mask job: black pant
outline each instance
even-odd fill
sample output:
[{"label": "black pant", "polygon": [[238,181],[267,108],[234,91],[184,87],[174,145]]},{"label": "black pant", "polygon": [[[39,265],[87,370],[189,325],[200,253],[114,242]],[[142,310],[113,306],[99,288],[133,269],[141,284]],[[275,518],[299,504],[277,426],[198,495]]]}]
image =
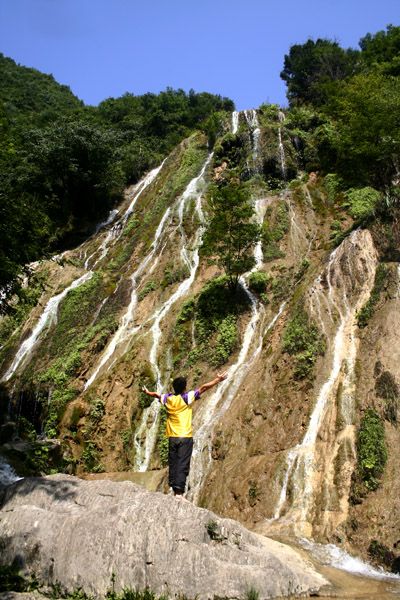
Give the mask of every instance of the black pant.
[{"label": "black pant", "polygon": [[193,447],[193,437],[187,437],[183,438],[175,437],[169,437],[169,444],[168,463],[169,467],[169,485],[176,491],[185,492],[186,480],[189,473],[190,467],[190,463]]}]

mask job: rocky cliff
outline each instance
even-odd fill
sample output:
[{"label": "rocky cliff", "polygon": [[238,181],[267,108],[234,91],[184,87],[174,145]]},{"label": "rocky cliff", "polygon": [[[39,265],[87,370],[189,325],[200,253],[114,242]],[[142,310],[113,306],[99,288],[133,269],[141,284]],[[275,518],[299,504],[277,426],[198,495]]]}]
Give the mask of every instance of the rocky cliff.
[{"label": "rocky cliff", "polygon": [[[32,266],[27,286],[41,286],[38,302],[17,325],[3,319],[2,374],[1,400],[4,425],[0,433],[4,453],[16,427],[23,438],[58,438],[62,457],[49,467],[75,474],[130,471],[139,472],[160,471],[165,465],[165,440],[163,433],[165,415],[139,391],[142,385],[167,391],[171,376],[186,374],[191,388],[209,379],[221,365],[228,370],[229,379],[204,397],[194,410],[195,444],[188,495],[197,505],[238,521],[257,532],[301,536],[320,542],[332,542],[353,553],[396,569],[400,520],[397,503],[399,483],[397,410],[399,373],[397,320],[400,306],[396,223],[377,219],[359,226],[350,215],[344,195],[333,190],[330,179],[302,172],[296,132],[285,124],[285,115],[271,109],[234,114],[211,153],[202,134],[196,134],[179,145],[160,166],[126,192],[125,202],[78,248]],[[243,277],[234,300],[226,295],[221,271],[206,261],[200,245],[209,218],[206,197],[208,185],[239,176],[248,188],[264,235],[255,250],[256,268]],[[21,474],[49,471],[46,449],[34,447],[21,468]]]}]

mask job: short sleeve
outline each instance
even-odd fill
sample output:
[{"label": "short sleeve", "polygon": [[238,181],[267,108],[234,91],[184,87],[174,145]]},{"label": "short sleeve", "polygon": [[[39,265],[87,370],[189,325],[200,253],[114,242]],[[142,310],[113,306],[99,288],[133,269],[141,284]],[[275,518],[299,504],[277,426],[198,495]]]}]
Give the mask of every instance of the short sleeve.
[{"label": "short sleeve", "polygon": [[194,401],[199,399],[200,397],[199,389],[196,389],[198,390],[188,392],[181,395],[182,398],[184,402],[188,405],[192,404]]},{"label": "short sleeve", "polygon": [[164,405],[166,404],[168,396],[168,394],[161,394],[159,400],[160,403]]}]

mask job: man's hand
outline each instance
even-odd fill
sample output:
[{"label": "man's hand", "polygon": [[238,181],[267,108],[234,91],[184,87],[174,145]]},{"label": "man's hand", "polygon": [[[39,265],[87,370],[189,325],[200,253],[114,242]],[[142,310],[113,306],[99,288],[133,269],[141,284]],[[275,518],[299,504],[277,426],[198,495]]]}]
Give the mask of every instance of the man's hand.
[{"label": "man's hand", "polygon": [[160,394],[156,392],[151,392],[147,389],[145,385],[143,385],[141,389],[142,391],[143,392],[148,395],[155,398],[161,398],[161,394]]},{"label": "man's hand", "polygon": [[200,395],[215,385],[219,383],[223,380],[227,378],[228,374],[227,371],[223,371],[225,372],[219,372],[217,376],[214,380],[202,385],[199,389],[199,391]]}]

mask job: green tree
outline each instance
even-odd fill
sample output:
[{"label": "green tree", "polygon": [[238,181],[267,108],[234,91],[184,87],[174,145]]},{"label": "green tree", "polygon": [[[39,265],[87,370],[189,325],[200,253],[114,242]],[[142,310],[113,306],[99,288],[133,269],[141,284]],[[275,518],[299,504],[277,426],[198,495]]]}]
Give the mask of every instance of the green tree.
[{"label": "green tree", "polygon": [[287,85],[287,95],[291,105],[300,102],[311,102],[315,104],[325,103],[326,90],[332,82],[341,81],[353,73],[359,52],[351,49],[345,50],[341,48],[337,42],[327,39],[320,39],[316,41],[309,39],[306,43],[292,45],[288,54],[284,58],[284,67],[280,75]]},{"label": "green tree", "polygon": [[400,27],[391,25],[387,25],[386,31],[382,30],[373,35],[369,33],[361,39],[359,43],[361,50],[361,54],[362,62],[370,68],[375,68],[378,66],[384,73],[396,76],[400,76]]},{"label": "green tree", "polygon": [[101,130],[83,123],[71,123],[64,121],[44,130],[32,129],[25,136],[21,167],[19,175],[19,183],[22,189],[38,195],[48,205],[50,214],[55,220],[60,218],[64,221],[71,217],[80,217],[97,218],[108,209],[118,197],[122,189],[123,179],[117,163],[116,151],[118,138],[114,133]]},{"label": "green tree", "polygon": [[211,214],[211,218],[206,232],[203,239],[203,246],[205,254],[212,257],[212,262],[224,269],[228,279],[228,285],[231,291],[235,291],[240,276],[251,269],[255,263],[253,250],[261,235],[261,228],[254,220],[255,212],[249,197],[249,191],[238,183],[231,183],[222,187],[213,187],[210,191],[207,199]]},{"label": "green tree", "polygon": [[376,72],[357,75],[343,83],[338,93],[331,98],[330,103],[324,110],[335,122],[336,135],[332,139],[333,152],[331,156],[336,156],[337,166],[344,176],[348,183],[368,185],[381,189],[391,184],[398,167],[398,158],[400,151],[400,79]]}]

